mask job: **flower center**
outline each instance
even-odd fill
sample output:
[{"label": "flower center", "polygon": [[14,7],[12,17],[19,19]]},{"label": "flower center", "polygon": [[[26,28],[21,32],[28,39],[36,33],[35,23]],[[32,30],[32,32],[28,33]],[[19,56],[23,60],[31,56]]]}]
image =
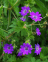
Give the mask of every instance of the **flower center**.
[{"label": "flower center", "polygon": [[37,52],[39,49],[39,47],[37,45],[36,48]]},{"label": "flower center", "polygon": [[10,49],[10,47],[7,48]]},{"label": "flower center", "polygon": [[23,12],[24,13],[26,13],[27,12],[26,8]]},{"label": "flower center", "polygon": [[25,47],[25,50],[28,50],[28,47]]},{"label": "flower center", "polygon": [[37,16],[35,15],[32,17],[35,19],[37,19]]}]

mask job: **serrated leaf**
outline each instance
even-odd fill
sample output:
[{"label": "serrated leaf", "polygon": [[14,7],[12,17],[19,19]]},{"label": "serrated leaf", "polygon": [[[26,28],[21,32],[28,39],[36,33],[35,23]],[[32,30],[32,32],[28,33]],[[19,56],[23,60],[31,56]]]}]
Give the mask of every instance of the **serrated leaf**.
[{"label": "serrated leaf", "polygon": [[[47,9],[43,3],[44,2],[42,2],[39,0],[35,0],[36,4],[38,5],[42,12],[44,16],[46,15],[47,11]],[[45,11],[45,9],[46,9],[46,10]]]},{"label": "serrated leaf", "polygon": [[16,58],[15,55],[11,56],[7,61],[8,62],[16,62]]},{"label": "serrated leaf", "polygon": [[7,8],[4,9],[4,13],[6,17],[7,15],[7,11],[8,5],[8,0],[5,0],[4,3],[4,7],[7,7]]},{"label": "serrated leaf", "polygon": [[26,29],[22,29],[21,32],[21,36],[26,36],[27,34],[27,30]]},{"label": "serrated leaf", "polygon": [[36,62],[41,62],[40,59],[37,59]]},{"label": "serrated leaf", "polygon": [[19,11],[19,7],[15,7],[14,10],[17,16],[20,16]]},{"label": "serrated leaf", "polygon": [[31,62],[35,62],[35,57],[31,57]]}]

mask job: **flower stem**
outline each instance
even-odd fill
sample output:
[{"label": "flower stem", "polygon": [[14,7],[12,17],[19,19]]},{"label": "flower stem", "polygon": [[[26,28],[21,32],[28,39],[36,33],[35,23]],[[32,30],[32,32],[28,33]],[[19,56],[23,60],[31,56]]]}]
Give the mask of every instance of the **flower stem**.
[{"label": "flower stem", "polygon": [[18,20],[14,13],[11,11],[15,18],[16,19]]},{"label": "flower stem", "polygon": [[10,24],[11,18],[11,10],[8,10],[8,23],[6,31],[8,29]]},{"label": "flower stem", "polygon": [[17,4],[19,0],[17,0],[13,6],[12,5],[11,9]]},{"label": "flower stem", "polygon": [[47,17],[47,16],[44,17],[40,19],[43,19]]}]

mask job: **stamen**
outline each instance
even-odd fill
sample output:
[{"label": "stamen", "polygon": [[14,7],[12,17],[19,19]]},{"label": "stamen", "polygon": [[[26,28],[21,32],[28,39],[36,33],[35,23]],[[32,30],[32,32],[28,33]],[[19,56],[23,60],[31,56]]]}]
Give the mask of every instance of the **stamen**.
[{"label": "stamen", "polygon": [[25,50],[28,50],[28,47],[25,47]]},{"label": "stamen", "polygon": [[24,13],[26,13],[27,12],[26,8],[23,12]]},{"label": "stamen", "polygon": [[10,49],[10,47],[7,48]]},{"label": "stamen", "polygon": [[37,16],[34,15],[33,18],[36,19],[37,19]]},{"label": "stamen", "polygon": [[36,48],[37,52],[39,49],[39,47],[37,45]]}]

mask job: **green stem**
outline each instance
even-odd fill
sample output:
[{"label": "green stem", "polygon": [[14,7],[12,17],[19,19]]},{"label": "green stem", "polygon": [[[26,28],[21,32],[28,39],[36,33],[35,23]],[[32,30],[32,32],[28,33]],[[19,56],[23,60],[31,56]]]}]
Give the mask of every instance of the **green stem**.
[{"label": "green stem", "polygon": [[9,32],[1,28],[0,29],[8,33]]},{"label": "green stem", "polygon": [[[36,25],[46,25],[44,24],[33,24]],[[31,24],[29,25],[25,25],[28,26],[33,26]]]},{"label": "green stem", "polygon": [[14,13],[11,11],[15,18],[16,19],[18,20]]},{"label": "green stem", "polygon": [[32,32],[32,25],[31,27],[31,34]]},{"label": "green stem", "polygon": [[47,17],[46,15],[45,17],[41,18],[43,19]]},{"label": "green stem", "polygon": [[7,29],[8,29],[10,24],[11,18],[11,10],[8,10],[8,22]]},{"label": "green stem", "polygon": [[11,9],[17,4],[19,0],[17,0],[13,6],[12,5]]},{"label": "green stem", "polygon": [[[38,22],[41,28],[41,24],[39,22],[38,20]],[[42,25],[43,25],[43,24],[42,23]]]}]

